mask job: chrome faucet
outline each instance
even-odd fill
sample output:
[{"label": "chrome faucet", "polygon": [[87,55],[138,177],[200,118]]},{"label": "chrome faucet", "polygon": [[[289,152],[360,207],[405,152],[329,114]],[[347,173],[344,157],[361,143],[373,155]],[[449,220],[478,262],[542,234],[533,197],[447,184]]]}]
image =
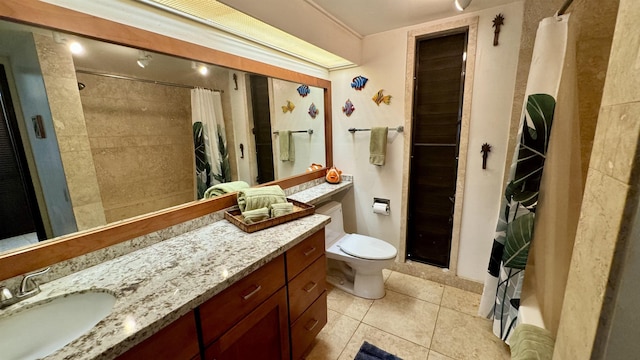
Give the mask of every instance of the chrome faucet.
[{"label": "chrome faucet", "polygon": [[39,284],[35,281],[34,277],[47,273],[51,269],[48,267],[45,269],[25,275],[15,296],[10,289],[4,286],[0,286],[0,309],[4,308],[24,299],[34,296],[40,292]]}]

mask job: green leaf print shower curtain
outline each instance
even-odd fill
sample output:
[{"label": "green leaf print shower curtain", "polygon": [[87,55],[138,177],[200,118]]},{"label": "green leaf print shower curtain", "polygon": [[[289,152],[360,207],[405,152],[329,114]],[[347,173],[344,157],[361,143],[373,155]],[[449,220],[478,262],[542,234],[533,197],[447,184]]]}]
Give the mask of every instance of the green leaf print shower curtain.
[{"label": "green leaf print shower curtain", "polygon": [[575,66],[568,64],[566,54],[568,41],[568,25],[569,15],[544,19],[540,22],[536,37],[526,91],[525,102],[518,135],[519,140],[510,169],[509,179],[502,198],[484,289],[479,311],[481,315],[494,320],[494,333],[506,342],[517,324],[521,291],[534,228],[541,181],[549,144],[559,90],[564,71],[575,71]]}]

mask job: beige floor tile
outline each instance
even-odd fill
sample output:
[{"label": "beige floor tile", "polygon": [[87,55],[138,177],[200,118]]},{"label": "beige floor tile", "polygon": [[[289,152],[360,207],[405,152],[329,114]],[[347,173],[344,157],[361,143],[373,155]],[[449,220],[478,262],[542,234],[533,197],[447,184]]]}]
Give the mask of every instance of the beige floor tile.
[{"label": "beige floor tile", "polygon": [[386,282],[389,277],[393,271],[388,269],[384,269],[382,270],[384,282]]},{"label": "beige floor tile", "polygon": [[315,339],[313,347],[311,351],[306,357],[306,359],[315,360],[336,360],[339,356],[358,327],[359,321],[331,310],[328,310],[328,318],[327,323]]},{"label": "beige floor tile", "polygon": [[426,360],[429,349],[426,348],[368,325],[361,323],[339,358],[339,360],[353,360],[364,341],[366,341],[387,352],[395,355],[405,360]]},{"label": "beige floor tile", "polygon": [[430,347],[434,351],[456,359],[463,360],[471,359],[478,360],[490,360],[510,359],[510,354],[508,346],[503,343],[500,339],[493,335],[491,328],[493,324],[489,320],[479,317],[469,315],[442,307],[438,315],[438,318],[433,336],[433,340]]},{"label": "beige floor tile", "polygon": [[327,300],[328,309],[333,310],[341,314],[346,315],[360,321],[362,320],[373,302],[373,300],[363,299],[338,289],[328,284],[328,288],[329,290]]},{"label": "beige floor tile", "polygon": [[439,306],[413,297],[387,290],[385,297],[374,302],[362,321],[365,323],[392,334],[426,347],[429,347],[435,324]]},{"label": "beige floor tile", "polygon": [[468,314],[474,316],[478,315],[478,309],[481,297],[482,295],[449,286],[445,286],[441,306]]},{"label": "beige floor tile", "polygon": [[436,352],[432,350],[430,350],[428,358],[428,360],[456,360],[454,359]]},{"label": "beige floor tile", "polygon": [[392,272],[385,284],[387,289],[395,292],[410,296],[436,304],[440,304],[443,294],[444,286],[435,282],[397,272]]}]

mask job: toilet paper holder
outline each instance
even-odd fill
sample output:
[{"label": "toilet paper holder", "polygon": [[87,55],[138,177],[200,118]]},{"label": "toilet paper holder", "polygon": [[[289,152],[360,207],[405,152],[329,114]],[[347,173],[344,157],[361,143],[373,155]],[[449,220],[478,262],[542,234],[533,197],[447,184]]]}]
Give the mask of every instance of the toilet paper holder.
[{"label": "toilet paper holder", "polygon": [[385,215],[390,215],[390,199],[376,198],[374,196],[374,200],[372,205],[372,209],[374,213]]}]

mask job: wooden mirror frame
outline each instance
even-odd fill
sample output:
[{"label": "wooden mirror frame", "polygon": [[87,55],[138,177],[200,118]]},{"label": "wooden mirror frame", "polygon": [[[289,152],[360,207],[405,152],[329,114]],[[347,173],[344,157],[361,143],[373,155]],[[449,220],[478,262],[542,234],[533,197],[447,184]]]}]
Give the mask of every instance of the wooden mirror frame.
[{"label": "wooden mirror frame", "polygon": [[[299,73],[155,33],[35,0],[1,0],[0,5],[0,19],[20,23],[62,31],[116,44],[147,50],[271,77],[309,85],[324,89],[324,97],[325,155],[327,168],[333,165],[332,148],[331,81]],[[236,204],[236,196],[231,194],[213,199],[192,202],[114,223],[98,228],[68,235],[42,242],[27,248],[19,249],[0,254],[0,281],[129,240],[156,231],[227,208]],[[323,177],[326,169],[269,182],[285,188]]]}]

